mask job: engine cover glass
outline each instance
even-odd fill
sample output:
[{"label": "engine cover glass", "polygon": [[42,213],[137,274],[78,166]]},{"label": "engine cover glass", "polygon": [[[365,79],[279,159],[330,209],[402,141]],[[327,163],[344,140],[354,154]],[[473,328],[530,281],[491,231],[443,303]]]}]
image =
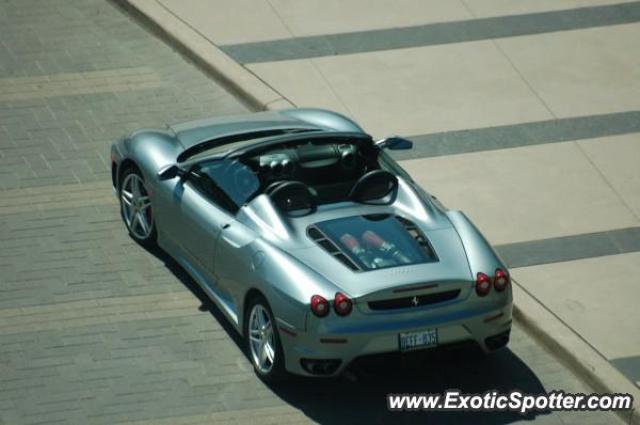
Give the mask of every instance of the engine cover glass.
[{"label": "engine cover glass", "polygon": [[427,239],[410,221],[388,214],[345,217],[316,223],[315,227],[320,231],[362,270],[369,270],[425,263],[437,261],[437,257]]}]

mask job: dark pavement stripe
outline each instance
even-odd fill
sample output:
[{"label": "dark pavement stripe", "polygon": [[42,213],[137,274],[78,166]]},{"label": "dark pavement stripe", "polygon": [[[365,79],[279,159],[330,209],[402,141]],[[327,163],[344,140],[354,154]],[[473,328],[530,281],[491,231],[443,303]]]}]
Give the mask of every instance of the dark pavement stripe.
[{"label": "dark pavement stripe", "polygon": [[313,36],[257,42],[234,44],[220,46],[222,50],[240,63],[253,63],[279,61],[348,54],[472,41],[579,29],[637,22],[640,21],[640,2],[632,2],[618,4],[536,13],[483,18],[459,21],[427,24],[416,26]]},{"label": "dark pavement stripe", "polygon": [[614,366],[637,386],[640,387],[640,355],[627,357],[611,359],[610,361]]},{"label": "dark pavement stripe", "polygon": [[530,241],[495,246],[496,250],[510,268],[539,265],[560,262],[640,251],[640,227],[632,227],[622,229],[561,237]]},{"label": "dark pavement stripe", "polygon": [[494,127],[409,136],[414,142],[413,149],[404,151],[392,151],[392,156],[398,160],[440,156],[544,144],[609,136],[640,132],[640,111],[629,111],[627,112],[559,119]]}]

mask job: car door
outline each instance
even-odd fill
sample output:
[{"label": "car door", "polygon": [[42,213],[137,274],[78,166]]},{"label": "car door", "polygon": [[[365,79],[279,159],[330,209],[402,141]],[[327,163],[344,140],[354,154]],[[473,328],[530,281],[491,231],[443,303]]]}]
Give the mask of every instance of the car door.
[{"label": "car door", "polygon": [[[230,294],[228,285],[233,283],[224,279],[224,267],[235,267],[235,261],[220,261],[217,257],[224,256],[226,250],[233,250],[237,245],[238,236],[235,215],[241,206],[255,194],[259,187],[259,179],[252,169],[237,159],[212,158],[189,166],[171,192],[170,213],[166,215],[172,218],[162,222],[173,244],[188,261],[187,267],[192,266],[191,274],[199,274],[204,284],[215,293],[216,298],[227,306]],[[230,229],[225,239],[224,229]]]},{"label": "car door", "polygon": [[233,221],[233,217],[230,212],[220,205],[217,201],[215,184],[210,177],[201,171],[198,166],[193,166],[180,180],[175,186],[172,194],[170,222],[165,224],[174,245],[177,245],[192,269],[210,289],[214,289],[217,281],[214,268],[217,243],[223,227]]},{"label": "car door", "polygon": [[215,277],[214,258],[216,251],[217,241],[224,226],[229,224],[234,218],[228,212],[219,206],[211,189],[211,183],[207,177],[192,171],[184,184],[184,189],[179,205],[179,214],[185,222],[179,237],[183,248],[205,273],[211,278]]}]

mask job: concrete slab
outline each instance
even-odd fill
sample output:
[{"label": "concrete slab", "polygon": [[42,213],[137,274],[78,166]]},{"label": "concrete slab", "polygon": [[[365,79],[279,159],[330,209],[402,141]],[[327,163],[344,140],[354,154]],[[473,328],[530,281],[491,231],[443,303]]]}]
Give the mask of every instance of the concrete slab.
[{"label": "concrete slab", "polygon": [[532,266],[606,256],[635,252],[640,252],[640,226],[581,234],[570,236],[565,236],[499,245],[494,245],[494,247],[506,264],[511,268]]},{"label": "concrete slab", "polygon": [[640,355],[635,355],[637,356],[633,356],[611,359],[611,363],[633,382],[634,382],[637,387],[640,387]]},{"label": "concrete slab", "polygon": [[416,135],[406,135],[414,141],[412,150],[396,151],[391,154],[397,159],[412,159],[519,147],[579,140],[584,140],[629,134],[635,134],[640,133],[640,111],[630,111],[608,114],[604,114],[555,119],[550,120],[481,128]]},{"label": "concrete slab", "polygon": [[637,308],[637,301],[640,296],[640,253],[625,254],[554,264],[513,269],[512,273],[517,281],[591,344],[608,359],[640,355],[640,334],[637,329],[640,318],[640,313]]},{"label": "concrete slab", "polygon": [[164,6],[215,44],[236,43],[286,38],[291,35],[268,1],[240,0],[189,0],[188,7],[183,0],[157,0]]},{"label": "concrete slab", "polygon": [[[316,107],[329,109],[349,116],[350,112],[346,107],[338,95],[329,84],[324,76],[312,60],[301,60],[297,61],[275,62],[266,66],[260,66],[258,76],[271,84],[278,82],[277,87],[286,86],[287,92],[285,96],[298,107]],[[256,67],[249,67],[252,71],[256,72]]]},{"label": "concrete slab", "polygon": [[546,103],[556,116],[563,117],[615,112],[640,109],[640,55],[635,54],[640,48],[640,24],[628,24],[605,27],[496,40],[496,42],[504,51],[523,76]]},{"label": "concrete slab", "polygon": [[307,0],[303,2],[295,0],[271,0],[270,2],[293,35],[300,36],[339,33],[417,25],[429,23],[471,19],[471,14],[460,0],[351,0],[347,2],[340,0]]},{"label": "concrete slab", "polygon": [[401,27],[374,29],[364,31],[292,37],[292,38],[225,45],[220,47],[228,54],[240,63],[273,62],[283,60],[292,60],[379,51],[486,40],[501,38],[539,34],[640,22],[640,2],[535,13],[460,20],[452,22],[440,22]]},{"label": "concrete slab", "polygon": [[[629,374],[629,367],[640,357],[619,359],[613,361],[609,361],[572,328],[562,321],[518,282],[514,280],[512,285],[514,301],[513,315],[514,321],[523,323],[531,333],[535,336],[548,352],[552,353],[590,385],[593,392],[602,393],[625,393],[633,395],[633,409],[637,412],[640,396],[640,390],[634,380],[628,381],[635,373]],[[627,424],[639,423],[627,413],[619,412],[620,416]]]},{"label": "concrete slab", "polygon": [[638,165],[640,161],[640,134],[635,134],[595,139],[587,141],[580,141],[579,145],[613,188],[634,213],[636,217],[640,217],[640,169]]},{"label": "concrete slab", "polygon": [[401,0],[397,1],[381,0],[356,0],[348,2],[337,0],[312,0],[303,2],[288,0],[260,1],[248,0],[190,0],[186,6],[184,0],[158,0],[168,9],[186,21],[206,37],[217,45],[288,38],[292,36],[302,36],[416,25],[428,23],[470,19],[472,16],[459,0]]},{"label": "concrete slab", "polygon": [[518,1],[506,0],[478,0],[480,1],[465,2],[470,11],[477,17],[502,16],[507,15],[532,13],[595,6],[624,3],[631,2],[635,0],[565,0],[561,1],[553,0],[522,0]]},{"label": "concrete slab", "polygon": [[[489,41],[475,42],[320,58],[312,59],[318,70],[363,127],[376,136],[383,136],[391,133],[418,134],[460,129],[473,128],[549,119],[551,115],[494,45]],[[277,72],[288,66],[304,69],[296,60],[279,63],[264,63],[247,65],[250,69],[278,91],[298,104],[313,104],[316,100],[316,94],[305,89],[305,85],[319,85],[312,80],[320,77],[309,74],[302,75]]]},{"label": "concrete slab", "polygon": [[563,236],[635,226],[640,223],[573,141],[551,144],[458,155],[403,161],[403,165],[421,185],[438,197],[449,207],[464,210],[494,244],[498,244]]}]

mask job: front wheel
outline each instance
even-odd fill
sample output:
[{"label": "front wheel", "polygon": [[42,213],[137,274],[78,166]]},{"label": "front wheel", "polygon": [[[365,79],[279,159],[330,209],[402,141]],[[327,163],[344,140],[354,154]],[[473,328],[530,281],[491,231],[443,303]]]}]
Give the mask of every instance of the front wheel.
[{"label": "front wheel", "polygon": [[122,216],[128,231],[132,238],[143,245],[150,246],[155,245],[156,235],[156,230],[154,224],[154,218],[149,195],[143,176],[137,168],[131,167],[124,172],[122,183],[119,189],[119,197]]},{"label": "front wheel", "polygon": [[259,296],[251,300],[246,310],[244,339],[252,364],[256,373],[263,381],[273,383],[281,380],[286,374],[284,368],[284,355],[277,330],[276,324],[272,313],[266,301],[263,297]]}]

